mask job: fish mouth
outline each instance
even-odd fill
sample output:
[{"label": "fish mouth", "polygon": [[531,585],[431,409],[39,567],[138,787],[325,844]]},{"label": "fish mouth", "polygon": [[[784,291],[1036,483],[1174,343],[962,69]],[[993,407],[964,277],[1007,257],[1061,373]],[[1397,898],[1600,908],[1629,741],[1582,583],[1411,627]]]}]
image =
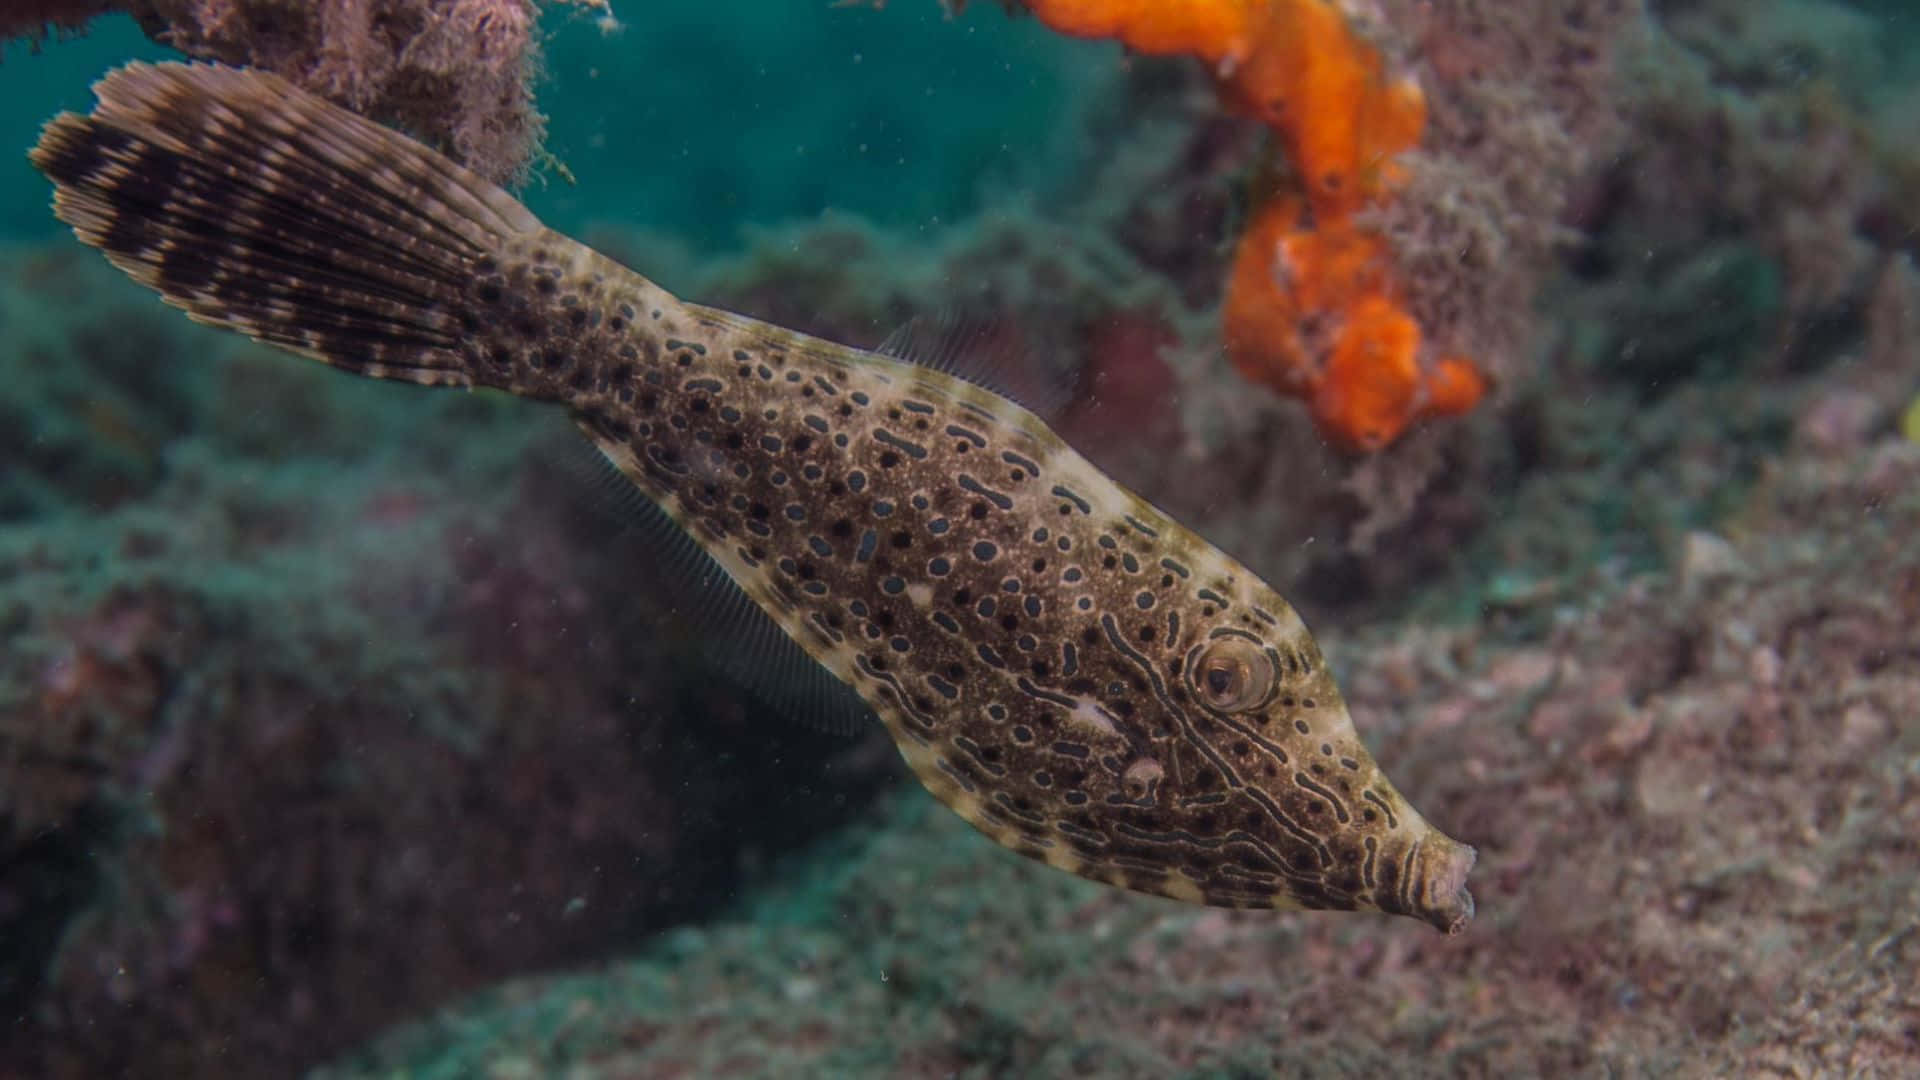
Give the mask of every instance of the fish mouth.
[{"label": "fish mouth", "polygon": [[1460,934],[1475,915],[1475,901],[1466,886],[1467,879],[1477,859],[1477,850],[1443,835],[1437,834],[1422,843],[1415,857],[1414,881],[1409,893],[1415,898],[1414,909],[1407,913],[1422,919],[1449,936]]},{"label": "fish mouth", "polygon": [[1475,849],[1436,832],[1432,832],[1414,843],[1411,857],[1407,859],[1407,879],[1381,900],[1380,909],[1389,913],[1417,918],[1449,936],[1460,934],[1475,916],[1475,901],[1465,884],[1478,857]]}]

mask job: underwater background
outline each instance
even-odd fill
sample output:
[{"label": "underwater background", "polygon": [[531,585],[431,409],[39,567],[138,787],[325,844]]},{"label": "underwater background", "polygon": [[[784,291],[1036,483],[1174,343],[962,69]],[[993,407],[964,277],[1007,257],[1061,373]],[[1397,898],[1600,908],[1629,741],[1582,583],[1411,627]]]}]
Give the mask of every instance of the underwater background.
[{"label": "underwater background", "polygon": [[[1075,26],[1100,4],[781,1],[521,4],[518,0],[0,0],[0,274],[0,1076],[779,1076],[1920,1075],[1920,249],[1920,11],[1902,0],[1272,1],[1277,26],[1235,38],[1203,0],[1177,34],[1146,16]],[[71,238],[25,154],[49,116],[90,106],[89,83],[125,60],[187,56],[267,65],[509,181],[539,216],[692,299],[869,348],[918,315],[974,325],[1076,449],[1268,579],[1314,627],[1374,756],[1434,824],[1478,848],[1478,920],[1456,937],[1372,914],[1219,911],[1116,891],[1014,856],[932,803],[879,730],[844,738],[791,722],[711,661],[726,646],[672,605],[648,538],[576,467],[565,418],[492,394],[440,394],[355,380],[188,322]]]}]

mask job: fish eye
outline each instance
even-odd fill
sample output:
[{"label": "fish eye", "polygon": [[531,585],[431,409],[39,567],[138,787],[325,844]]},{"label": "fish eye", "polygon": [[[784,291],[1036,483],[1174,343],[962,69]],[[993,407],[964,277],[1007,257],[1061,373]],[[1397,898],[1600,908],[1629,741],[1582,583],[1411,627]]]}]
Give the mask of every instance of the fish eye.
[{"label": "fish eye", "polygon": [[1194,688],[1207,705],[1221,712],[1241,712],[1263,704],[1274,686],[1275,671],[1272,659],[1258,643],[1241,637],[1224,637],[1209,643],[1190,670]]}]

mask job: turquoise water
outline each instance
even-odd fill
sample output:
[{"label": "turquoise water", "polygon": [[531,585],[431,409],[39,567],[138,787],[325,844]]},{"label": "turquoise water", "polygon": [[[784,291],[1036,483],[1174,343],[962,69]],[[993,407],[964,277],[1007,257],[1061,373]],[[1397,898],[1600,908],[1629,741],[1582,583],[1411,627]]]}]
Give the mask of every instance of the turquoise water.
[{"label": "turquoise water", "polygon": [[[989,4],[951,21],[933,4],[895,4],[889,9],[847,8],[816,19],[808,5],[765,5],[768,15],[715,24],[706,4],[667,1],[619,26],[558,12],[546,18],[547,56],[539,103],[551,119],[547,147],[577,180],[570,184],[548,169],[527,192],[528,203],[556,228],[573,232],[608,223],[667,231],[698,251],[737,247],[742,226],[811,217],[830,207],[893,228],[932,227],[961,220],[996,195],[1047,188],[1086,145],[1063,135],[1080,107],[1070,89],[1111,66],[1110,49],[1075,47],[1026,20],[1014,23]],[[129,18],[99,19],[85,37],[55,43],[35,57],[23,41],[9,44],[0,73],[7,99],[0,135],[9,146],[29,146],[46,116],[88,104],[87,85],[116,62],[171,55],[145,38]],[[56,224],[35,209],[38,180],[18,170],[8,171],[0,228],[10,236],[40,238]]]}]

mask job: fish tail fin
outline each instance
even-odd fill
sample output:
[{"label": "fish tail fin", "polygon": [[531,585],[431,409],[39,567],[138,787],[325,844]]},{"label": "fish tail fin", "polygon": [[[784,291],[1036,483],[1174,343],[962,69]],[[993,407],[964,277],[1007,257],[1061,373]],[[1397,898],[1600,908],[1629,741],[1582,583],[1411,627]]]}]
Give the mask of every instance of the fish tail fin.
[{"label": "fish tail fin", "polygon": [[271,74],[203,64],[133,63],[108,74],[94,88],[99,102],[89,114],[62,113],[47,124],[30,158],[56,185],[54,213],[115,265],[199,322],[234,330],[345,370],[432,385],[497,385],[482,357],[483,281],[514,237],[544,231],[537,218],[509,194],[429,148],[316,97]]}]

